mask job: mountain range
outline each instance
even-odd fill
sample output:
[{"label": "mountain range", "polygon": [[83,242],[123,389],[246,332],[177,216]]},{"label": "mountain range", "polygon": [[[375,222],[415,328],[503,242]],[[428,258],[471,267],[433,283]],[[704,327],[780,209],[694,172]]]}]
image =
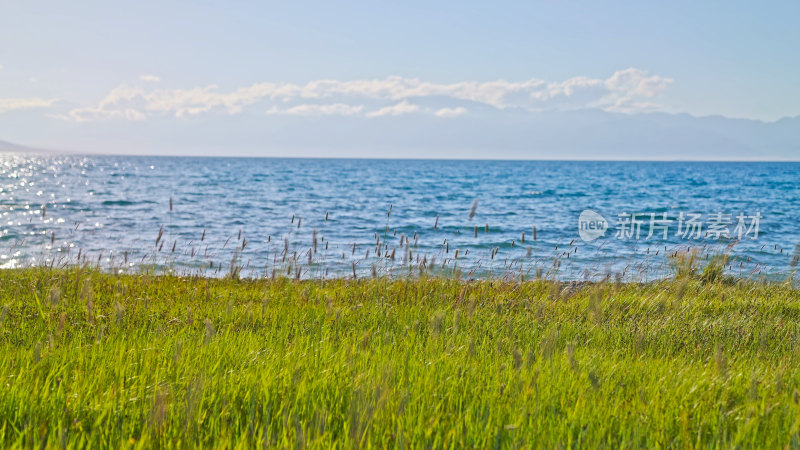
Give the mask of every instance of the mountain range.
[{"label": "mountain range", "polygon": [[[538,112],[513,108],[499,109],[483,104],[464,101],[450,107],[463,109],[466,113],[453,117],[437,117],[434,113],[441,104],[434,98],[409,99],[420,108],[416,113],[382,117],[346,116],[272,116],[247,112],[236,115],[214,114],[185,118],[166,117],[161,120],[117,124],[103,133],[93,133],[90,141],[84,139],[80,127],[65,131],[64,147],[47,143],[41,147],[74,150],[81,152],[194,155],[259,156],[502,159],[668,160],[800,160],[800,116],[771,122],[715,116],[697,117],[686,114],[650,113],[627,114],[588,109]],[[29,147],[0,141],[0,151],[31,151]]]}]

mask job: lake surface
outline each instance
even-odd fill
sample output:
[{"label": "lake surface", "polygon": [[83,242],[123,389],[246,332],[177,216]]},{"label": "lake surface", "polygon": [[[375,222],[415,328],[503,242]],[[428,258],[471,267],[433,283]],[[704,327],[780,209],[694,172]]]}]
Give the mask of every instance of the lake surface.
[{"label": "lake surface", "polygon": [[[291,275],[303,278],[417,273],[421,269],[466,277],[548,276],[564,279],[595,279],[610,276],[644,280],[669,275],[671,256],[693,248],[700,259],[719,253],[729,254],[728,271],[745,276],[783,277],[793,269],[792,259],[800,239],[800,163],[595,162],[272,159],[49,155],[0,154],[0,265],[6,268],[37,264],[63,265],[81,260],[116,270],[136,271],[144,267],[184,274],[224,275],[234,270],[245,276]],[[580,236],[579,217],[587,208],[607,220],[606,234],[586,243]],[[686,221],[693,215],[701,227],[686,234]],[[583,225],[591,234],[602,221]]]}]

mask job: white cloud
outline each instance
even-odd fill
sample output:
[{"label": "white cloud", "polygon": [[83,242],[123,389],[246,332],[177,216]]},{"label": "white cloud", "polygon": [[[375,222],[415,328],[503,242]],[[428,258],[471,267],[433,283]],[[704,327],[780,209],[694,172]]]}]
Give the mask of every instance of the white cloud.
[{"label": "white cloud", "polygon": [[3,65],[0,65],[0,70],[4,69],[3,68]]},{"label": "white cloud", "polygon": [[647,72],[631,68],[617,72],[603,84],[610,93],[603,99],[609,103],[604,109],[610,111],[628,113],[659,110],[660,104],[646,100],[659,96],[674,80],[655,76],[648,76]]},{"label": "white cloud", "polygon": [[[61,117],[79,121],[121,118],[140,120],[156,114],[183,117],[214,111],[229,114],[241,113],[247,107],[257,103],[267,104],[267,112],[300,115],[353,115],[362,113],[361,105],[366,100],[378,104],[378,109],[364,114],[368,117],[391,116],[417,112],[421,109],[410,100],[427,97],[438,103],[435,114],[441,117],[464,114],[459,108],[448,105],[446,100],[470,101],[501,109],[512,107],[538,111],[592,108],[626,112],[655,109],[660,106],[651,101],[667,89],[673,80],[632,68],[616,72],[606,80],[580,76],[561,81],[551,82],[535,79],[518,82],[499,80],[486,82],[466,81],[451,83],[428,82],[415,78],[392,76],[383,79],[337,80],[316,80],[305,84],[262,82],[221,93],[216,85],[186,89],[169,89],[122,85],[112,90],[97,105],[74,109]],[[329,100],[327,106],[309,101]],[[158,79],[154,76],[142,76],[142,80]]]},{"label": "white cloud", "polygon": [[359,113],[363,110],[363,105],[350,105],[342,103],[335,103],[333,104],[301,104],[283,110],[274,107],[267,111],[268,114],[279,114],[304,116],[323,115],[354,115]]},{"label": "white cloud", "polygon": [[611,92],[622,92],[631,95],[651,98],[659,94],[671,84],[672,80],[667,78],[663,78],[658,76],[648,76],[647,72],[638,69],[631,68],[616,72],[613,76],[606,80],[604,84]]},{"label": "white cloud", "polygon": [[145,93],[142,89],[129,88],[128,86],[122,85],[109,92],[103,100],[96,106],[92,106],[74,109],[65,114],[51,114],[50,117],[78,122],[115,119],[123,119],[139,121],[145,119],[146,115],[131,104]]},{"label": "white cloud", "polygon": [[442,108],[436,111],[435,114],[436,116],[444,118],[456,117],[464,115],[468,112],[466,108],[462,107],[456,107],[454,108]]},{"label": "white cloud", "polygon": [[50,107],[59,100],[57,99],[27,98],[0,98],[0,113],[23,109],[42,108]]},{"label": "white cloud", "polygon": [[411,104],[404,100],[403,101],[394,105],[383,107],[378,110],[367,113],[366,116],[371,118],[385,116],[396,116],[409,113],[415,112],[420,109],[418,105]]},{"label": "white cloud", "polygon": [[139,78],[141,81],[150,82],[158,82],[160,81],[160,77],[153,75],[140,75]]}]

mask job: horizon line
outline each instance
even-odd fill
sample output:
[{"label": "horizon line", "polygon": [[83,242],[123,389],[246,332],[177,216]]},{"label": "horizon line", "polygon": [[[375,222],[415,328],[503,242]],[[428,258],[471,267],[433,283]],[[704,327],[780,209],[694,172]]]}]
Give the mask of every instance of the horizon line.
[{"label": "horizon line", "polygon": [[181,154],[127,153],[85,152],[62,150],[46,150],[25,147],[19,150],[0,150],[0,154],[12,154],[19,155],[34,154],[91,157],[96,156],[108,157],[113,156],[133,157],[176,158],[242,159],[281,159],[304,160],[332,160],[399,161],[484,162],[488,161],[505,162],[639,162],[662,163],[800,163],[800,159],[643,159],[623,159],[619,158],[597,159],[563,158],[483,158],[433,157],[429,158],[419,157],[406,158],[398,157],[370,157],[348,156],[286,156],[264,155],[223,155],[215,154],[199,155]]}]

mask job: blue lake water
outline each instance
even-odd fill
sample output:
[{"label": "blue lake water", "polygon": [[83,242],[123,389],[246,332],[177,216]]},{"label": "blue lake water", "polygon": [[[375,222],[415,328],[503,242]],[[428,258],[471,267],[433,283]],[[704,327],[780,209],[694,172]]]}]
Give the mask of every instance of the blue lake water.
[{"label": "blue lake water", "polygon": [[[700,258],[722,252],[731,255],[728,271],[745,276],[783,277],[793,270],[792,258],[800,241],[800,163],[603,162],[260,159],[0,154],[0,265],[6,268],[37,264],[61,265],[83,260],[117,270],[135,271],[147,266],[183,274],[225,275],[234,267],[244,276],[284,275],[310,277],[416,273],[420,268],[467,277],[549,276],[565,279],[592,279],[620,275],[630,279],[650,279],[670,274],[670,255],[695,248]],[[588,243],[580,238],[578,218],[588,208],[607,220],[606,234]],[[685,233],[685,222],[694,214],[701,227],[691,237]],[[639,237],[632,230],[630,223],[639,223]]]}]

